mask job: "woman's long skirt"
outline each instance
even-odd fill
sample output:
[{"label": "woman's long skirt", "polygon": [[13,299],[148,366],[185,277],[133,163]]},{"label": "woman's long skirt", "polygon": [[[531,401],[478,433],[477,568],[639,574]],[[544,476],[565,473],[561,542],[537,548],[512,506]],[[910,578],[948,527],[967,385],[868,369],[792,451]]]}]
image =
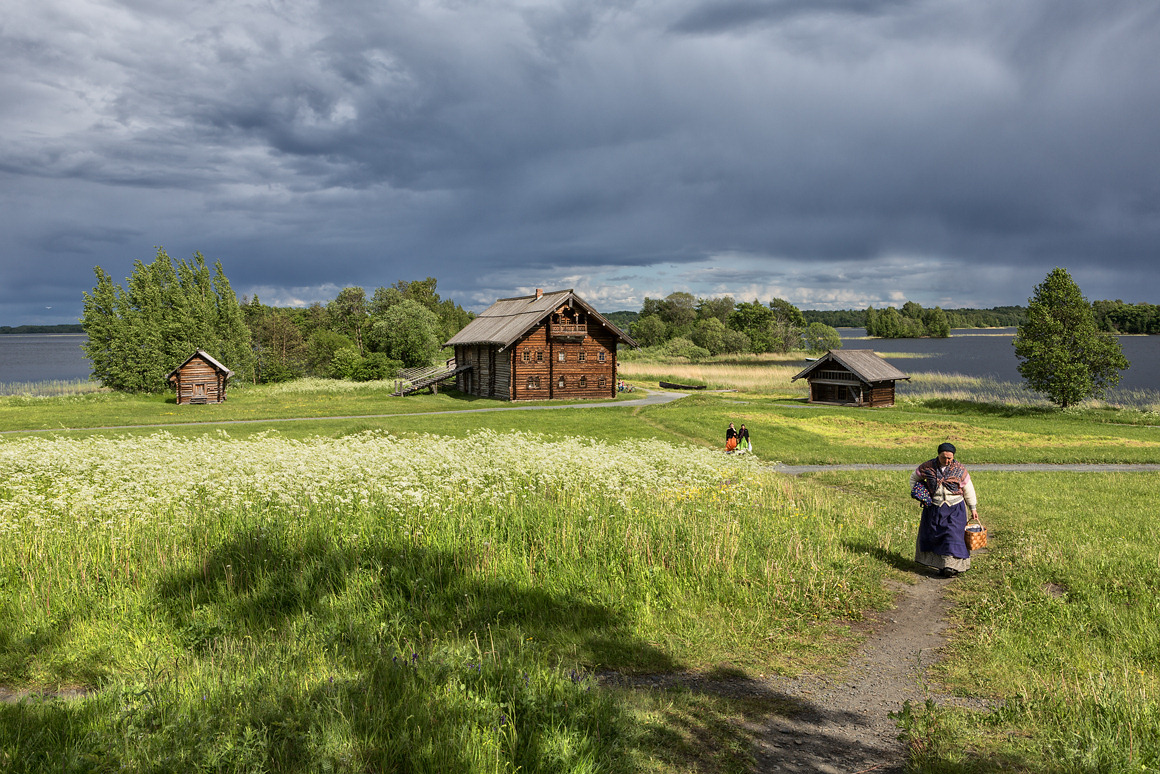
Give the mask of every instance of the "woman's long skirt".
[{"label": "woman's long skirt", "polygon": [[955,505],[928,505],[923,507],[918,533],[915,558],[916,562],[939,570],[947,568],[962,572],[970,569],[970,553],[965,542],[964,532],[968,518],[968,514],[965,502],[961,501]]}]

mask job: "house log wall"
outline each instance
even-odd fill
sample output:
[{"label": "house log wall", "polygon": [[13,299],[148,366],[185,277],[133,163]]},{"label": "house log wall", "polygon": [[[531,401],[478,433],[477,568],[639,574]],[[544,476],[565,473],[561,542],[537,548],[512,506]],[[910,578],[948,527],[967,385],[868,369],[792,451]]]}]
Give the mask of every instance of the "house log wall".
[{"label": "house log wall", "polygon": [[[844,405],[859,405],[866,407],[874,407],[893,406],[895,399],[895,384],[892,380],[870,384],[863,382],[844,384],[810,379],[810,402]],[[857,404],[852,401],[849,394],[849,387],[860,386],[862,403]],[[852,372],[850,376],[852,380],[857,378]]]},{"label": "house log wall", "polygon": [[[199,357],[183,365],[176,376],[176,402],[180,405],[194,402],[217,403],[226,400],[226,377]],[[198,390],[199,384],[204,392]]]},{"label": "house log wall", "polygon": [[[457,363],[473,365],[473,370],[459,375],[456,388],[468,394],[510,400],[578,399],[616,397],[616,337],[597,322],[589,319],[583,340],[551,338],[546,320],[509,348],[501,350],[495,346],[476,345],[456,347]],[[585,379],[585,386],[580,386],[581,378]],[[601,351],[606,358],[600,362]],[[559,386],[562,377],[565,387]],[[582,352],[586,359],[579,360]],[[537,352],[542,358],[537,362]]]}]

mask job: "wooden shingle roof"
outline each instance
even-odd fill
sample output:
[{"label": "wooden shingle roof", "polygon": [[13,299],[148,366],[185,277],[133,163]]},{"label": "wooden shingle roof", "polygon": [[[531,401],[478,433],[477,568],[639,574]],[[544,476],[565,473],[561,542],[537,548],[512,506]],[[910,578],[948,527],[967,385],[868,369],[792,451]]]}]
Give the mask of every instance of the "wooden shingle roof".
[{"label": "wooden shingle roof", "polygon": [[869,349],[857,350],[833,350],[812,363],[793,377],[791,381],[807,377],[814,371],[825,366],[828,362],[837,362],[866,382],[871,383],[894,380],[910,380],[909,376]]},{"label": "wooden shingle roof", "polygon": [[214,358],[202,349],[197,349],[196,352],[184,361],[167,375],[167,378],[172,379],[183,367],[196,358],[201,358],[208,362],[214,369],[220,372],[224,372],[227,377],[233,376],[234,372]]},{"label": "wooden shingle roof", "polygon": [[516,342],[553,312],[564,305],[581,308],[617,336],[619,340],[633,347],[638,346],[634,340],[568,289],[535,295],[502,299],[496,301],[444,344],[444,346],[467,345],[497,345],[502,349]]}]

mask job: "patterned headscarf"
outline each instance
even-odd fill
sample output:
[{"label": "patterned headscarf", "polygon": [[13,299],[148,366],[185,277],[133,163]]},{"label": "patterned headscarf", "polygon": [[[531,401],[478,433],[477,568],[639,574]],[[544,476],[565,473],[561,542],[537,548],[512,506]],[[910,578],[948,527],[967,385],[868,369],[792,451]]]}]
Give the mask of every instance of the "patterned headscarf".
[{"label": "patterned headscarf", "polygon": [[964,481],[967,476],[966,468],[959,462],[953,461],[944,468],[940,468],[938,458],[926,461],[919,466],[916,471],[929,492],[933,495],[940,485],[944,486],[950,494],[962,494]]}]

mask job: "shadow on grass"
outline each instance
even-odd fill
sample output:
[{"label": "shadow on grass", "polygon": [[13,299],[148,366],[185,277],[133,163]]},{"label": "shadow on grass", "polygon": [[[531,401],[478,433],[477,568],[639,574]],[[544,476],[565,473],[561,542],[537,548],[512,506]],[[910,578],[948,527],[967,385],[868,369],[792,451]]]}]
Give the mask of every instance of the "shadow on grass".
[{"label": "shadow on grass", "polygon": [[6,771],[171,771],[225,766],[231,770],[312,771],[472,771],[484,753],[516,771],[560,770],[560,763],[589,760],[602,770],[625,770],[627,722],[615,700],[572,662],[669,672],[679,667],[662,650],[636,637],[624,612],[590,601],[580,592],[555,592],[524,581],[489,576],[469,550],[445,551],[413,545],[403,539],[390,543],[334,540],[331,532],[307,528],[305,536],[273,528],[243,530],[209,551],[199,567],[172,572],[155,584],[156,625],[140,637],[154,646],[135,657],[144,666],[138,674],[113,680],[83,700],[0,704],[0,770]]},{"label": "shadow on grass", "polygon": [[891,566],[901,571],[919,574],[927,574],[923,567],[911,558],[897,552],[889,551],[876,544],[865,541],[843,540],[843,545],[852,552],[866,555]]}]

